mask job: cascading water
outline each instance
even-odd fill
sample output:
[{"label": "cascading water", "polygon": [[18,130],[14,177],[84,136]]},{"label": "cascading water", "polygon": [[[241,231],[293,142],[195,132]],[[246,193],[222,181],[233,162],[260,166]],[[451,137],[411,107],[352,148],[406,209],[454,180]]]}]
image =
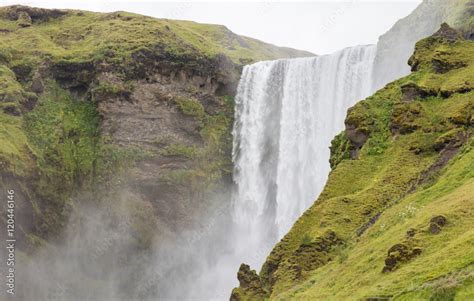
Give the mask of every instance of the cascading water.
[{"label": "cascading water", "polygon": [[285,234],[296,220],[315,200],[323,187],[330,169],[329,162],[329,145],[334,136],[343,129],[347,109],[358,101],[370,95],[372,87],[372,69],[377,46],[359,46],[342,50],[333,54],[316,57],[261,62],[245,67],[239,84],[236,102],[233,155],[236,190],[233,201],[233,215],[236,231],[236,254],[240,261],[259,267],[272,246]]}]

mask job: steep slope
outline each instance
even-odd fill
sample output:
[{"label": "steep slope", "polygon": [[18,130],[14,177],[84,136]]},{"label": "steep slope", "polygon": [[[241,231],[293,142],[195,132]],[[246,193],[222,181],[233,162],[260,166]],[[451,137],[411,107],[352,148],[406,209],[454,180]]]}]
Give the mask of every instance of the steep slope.
[{"label": "steep slope", "polygon": [[[1,185],[4,190],[15,189],[17,196],[17,219],[19,248],[26,249],[43,244],[60,234],[75,206],[73,200],[81,190],[82,202],[96,203],[96,199],[126,199],[131,209],[140,245],[148,245],[154,232],[166,238],[183,228],[192,228],[198,221],[197,212],[216,205],[211,194],[223,189],[230,174],[230,129],[233,112],[233,99],[242,64],[259,60],[312,55],[307,52],[278,47],[249,38],[236,35],[223,26],[201,24],[185,21],[161,20],[124,12],[106,14],[68,10],[51,10],[21,6],[0,7],[0,143]],[[151,211],[150,223],[143,221]],[[4,217],[5,206],[2,210],[2,224],[6,222]]]},{"label": "steep slope", "polygon": [[474,1],[470,0],[424,0],[410,15],[400,20],[386,33],[380,37],[377,45],[378,49],[374,67],[374,89],[381,89],[385,84],[401,77],[409,74],[410,70],[406,63],[413,52],[415,43],[421,39],[431,35],[438,29],[441,23],[446,22],[455,28],[461,30],[465,35],[467,39],[473,31],[473,25]]},{"label": "steep slope", "polygon": [[233,290],[231,300],[384,300],[469,300],[474,298],[473,262],[474,166],[473,116],[474,102],[474,42],[463,38],[460,33],[444,24],[436,34],[417,43],[416,49],[410,60],[412,71],[410,75],[392,83],[350,109],[346,119],[346,130],[334,139],[331,148],[331,164],[333,169],[324,190],[312,207],[303,214],[290,231],[275,247],[267,259],[259,275],[243,263],[238,273],[240,287]]}]

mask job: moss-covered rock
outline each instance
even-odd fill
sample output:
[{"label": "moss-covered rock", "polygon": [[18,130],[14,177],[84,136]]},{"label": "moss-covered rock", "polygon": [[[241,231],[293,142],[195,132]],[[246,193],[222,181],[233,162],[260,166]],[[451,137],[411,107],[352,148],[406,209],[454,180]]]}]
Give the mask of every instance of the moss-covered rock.
[{"label": "moss-covered rock", "polygon": [[235,301],[246,301],[262,299],[266,298],[268,294],[264,289],[260,278],[254,270],[250,270],[249,266],[245,264],[242,264],[239,269],[237,276],[238,280],[239,280],[240,288],[234,289],[231,295],[230,300]]}]

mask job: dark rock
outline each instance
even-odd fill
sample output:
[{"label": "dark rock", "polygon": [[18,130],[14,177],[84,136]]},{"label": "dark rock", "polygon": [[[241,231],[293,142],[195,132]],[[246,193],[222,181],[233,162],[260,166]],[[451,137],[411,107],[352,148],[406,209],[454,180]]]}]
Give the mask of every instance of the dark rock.
[{"label": "dark rock", "polygon": [[439,74],[443,74],[455,69],[459,69],[467,66],[466,62],[458,61],[451,62],[440,58],[433,58],[432,61],[433,70],[437,73]]},{"label": "dark rock", "polygon": [[249,266],[245,264],[241,264],[237,276],[241,288],[246,291],[250,295],[263,297],[267,295],[267,292],[263,289],[263,285],[260,278],[257,274],[255,270],[251,270]]},{"label": "dark rock", "polygon": [[32,92],[40,94],[41,93],[44,91],[44,84],[42,79],[39,73],[35,73],[33,76],[32,80],[31,89]]},{"label": "dark rock", "polygon": [[368,222],[361,226],[356,232],[357,236],[360,236],[368,230],[371,226],[375,224],[375,223],[379,218],[381,214],[381,212],[378,212],[378,213],[371,217],[368,221]]},{"label": "dark rock", "polygon": [[20,110],[16,104],[6,104],[5,106],[4,104],[3,111],[4,113],[10,115],[17,116],[21,115],[21,111]]},{"label": "dark rock", "polygon": [[416,229],[410,228],[406,233],[406,237],[409,238],[411,238],[415,236],[416,234]]},{"label": "dark rock", "polygon": [[432,223],[431,223],[429,227],[429,232],[432,234],[439,234],[441,231],[441,227],[439,225]]},{"label": "dark rock", "polygon": [[401,264],[409,261],[413,258],[421,254],[423,250],[419,247],[413,247],[406,243],[399,243],[391,247],[388,251],[388,255],[385,260],[385,265],[382,271],[384,273],[390,272],[394,270]]},{"label": "dark rock", "polygon": [[30,80],[33,69],[30,65],[26,64],[19,64],[14,66],[13,66],[10,68],[15,74],[18,81],[22,82],[26,82]]},{"label": "dark rock", "polygon": [[347,137],[357,149],[364,145],[368,138],[368,131],[364,128],[358,128],[354,125],[349,124],[347,125],[346,126],[346,131]]},{"label": "dark rock", "polygon": [[430,221],[429,232],[432,234],[439,234],[444,226],[446,225],[447,221],[446,217],[440,215],[433,217]]},{"label": "dark rock", "polygon": [[403,101],[408,102],[415,100],[417,98],[425,98],[429,96],[436,96],[436,91],[429,91],[419,86],[416,83],[410,82],[401,86],[402,93],[402,97]]},{"label": "dark rock", "polygon": [[32,93],[26,93],[26,97],[24,97],[20,103],[21,103],[22,107],[25,111],[29,111],[33,110],[36,105],[38,100],[38,96],[36,94]]},{"label": "dark rock", "polygon": [[433,33],[433,37],[439,37],[447,41],[452,43],[456,41],[456,40],[463,39],[462,34],[458,31],[450,27],[447,23],[443,23],[442,25],[441,23],[441,27],[434,35]]},{"label": "dark rock", "polygon": [[19,5],[16,5],[8,7],[7,12],[7,18],[13,21],[19,20],[20,16],[23,14],[27,14],[33,22],[38,20],[45,21],[53,18],[57,18],[66,14],[68,14],[66,10],[53,9],[49,9],[37,8]]},{"label": "dark rock", "polygon": [[96,70],[93,62],[89,61],[78,61],[80,62],[62,60],[56,63],[51,66],[51,74],[64,88],[71,89],[80,89],[87,90],[90,84],[94,79],[96,74]]}]

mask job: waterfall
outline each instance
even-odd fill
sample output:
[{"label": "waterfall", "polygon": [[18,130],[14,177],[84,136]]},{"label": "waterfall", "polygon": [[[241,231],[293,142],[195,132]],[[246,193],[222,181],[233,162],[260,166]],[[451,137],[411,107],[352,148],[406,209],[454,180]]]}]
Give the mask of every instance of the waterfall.
[{"label": "waterfall", "polygon": [[334,136],[343,130],[346,112],[349,107],[372,93],[372,69],[377,47],[372,45],[348,48],[332,54],[310,58],[287,59],[261,62],[245,67],[237,90],[235,121],[233,132],[234,142],[233,148],[234,178],[236,189],[233,199],[233,217],[236,230],[236,251],[240,261],[259,267],[274,244],[286,233],[301,214],[314,202],[324,185],[330,170],[329,161],[329,145]]}]

